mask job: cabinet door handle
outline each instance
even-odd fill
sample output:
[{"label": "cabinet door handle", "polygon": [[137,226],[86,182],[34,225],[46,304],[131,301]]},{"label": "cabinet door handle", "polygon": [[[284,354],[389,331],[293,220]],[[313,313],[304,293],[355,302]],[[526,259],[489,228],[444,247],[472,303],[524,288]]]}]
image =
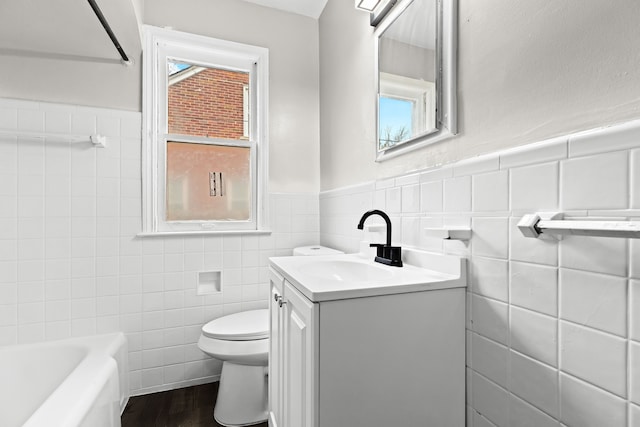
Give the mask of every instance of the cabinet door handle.
[{"label": "cabinet door handle", "polygon": [[277,302],[281,299],[283,298],[278,294],[276,294],[278,293],[274,294],[274,300]]},{"label": "cabinet door handle", "polygon": [[284,301],[282,297],[281,296],[278,302],[280,308],[281,307],[288,302]]}]

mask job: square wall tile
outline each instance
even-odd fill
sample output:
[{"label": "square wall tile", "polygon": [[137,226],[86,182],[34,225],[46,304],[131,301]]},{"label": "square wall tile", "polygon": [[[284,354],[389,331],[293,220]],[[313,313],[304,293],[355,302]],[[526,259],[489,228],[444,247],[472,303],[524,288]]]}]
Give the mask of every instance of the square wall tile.
[{"label": "square wall tile", "polygon": [[636,209],[640,209],[640,149],[631,151],[631,177],[630,181],[631,185],[631,208]]},{"label": "square wall tile", "polygon": [[473,176],[472,181],[473,192],[472,203],[474,212],[509,211],[509,199],[508,186],[509,182],[507,170],[479,175]]},{"label": "square wall tile", "polygon": [[629,322],[630,320],[629,334],[630,338],[637,341],[640,341],[640,280],[630,280],[629,287],[630,292],[629,294],[630,302],[629,307],[630,311]]},{"label": "square wall tile", "polygon": [[479,296],[473,294],[472,299],[472,315],[473,331],[493,340],[506,345],[508,341],[508,305],[506,304]]},{"label": "square wall tile", "polygon": [[443,181],[444,197],[444,212],[467,212],[471,211],[471,176],[463,176],[463,177],[447,179]]},{"label": "square wall tile", "polygon": [[511,169],[510,195],[511,205],[511,210],[542,211],[555,210],[558,206],[558,162],[537,165]]},{"label": "square wall tile", "polygon": [[558,286],[558,268],[518,262],[510,262],[510,295],[512,304],[518,306],[543,313],[552,316],[557,316],[558,310],[557,292]]},{"label": "square wall tile", "polygon": [[472,221],[472,236],[471,240],[472,248],[472,252],[474,256],[481,256],[504,259],[508,258],[508,243],[509,223],[508,218],[475,217]]},{"label": "square wall tile", "polygon": [[510,374],[510,391],[546,413],[554,417],[558,417],[558,389],[557,370],[516,352],[512,351],[510,355],[510,361],[511,365]]},{"label": "square wall tile", "polygon": [[530,238],[524,237],[517,227],[520,217],[516,218],[510,218],[510,228],[509,232],[510,244],[510,258],[513,260],[553,266],[558,266],[558,242],[556,241]]},{"label": "square wall tile", "polygon": [[626,336],[627,302],[627,279],[623,278],[567,269],[560,269],[560,318],[622,336]]},{"label": "square wall tile", "polygon": [[519,398],[513,395],[510,395],[509,410],[509,427],[560,427],[558,421]]},{"label": "square wall tile", "polygon": [[394,213],[398,213],[402,212],[402,192],[401,187],[390,188],[386,189],[386,208],[388,214]]},{"label": "square wall tile", "polygon": [[630,392],[629,399],[635,403],[640,405],[640,343],[631,342],[629,343],[630,347],[629,352],[630,356],[629,367],[629,375],[630,385],[629,390]]},{"label": "square wall tile", "polygon": [[508,409],[509,395],[507,391],[478,374],[474,374],[472,381],[472,397],[474,409],[498,426],[508,426]]},{"label": "square wall tile", "polygon": [[418,184],[401,187],[401,204],[403,213],[415,213],[419,212],[420,208],[420,187]]},{"label": "square wall tile", "polygon": [[576,269],[596,272],[621,276],[627,276],[627,264],[628,260],[627,255],[627,244],[626,239],[583,236],[569,236],[561,241],[559,245],[560,251],[560,266]]},{"label": "square wall tile", "polygon": [[536,313],[528,310],[518,308],[511,306],[510,340],[511,348],[535,359],[543,362],[555,367],[557,366],[557,318]]},{"label": "square wall tile", "polygon": [[508,359],[509,351],[507,347],[472,332],[471,343],[471,351],[472,355],[471,364],[473,370],[481,374],[492,381],[505,388],[508,388]]},{"label": "square wall tile", "polygon": [[572,159],[561,162],[561,206],[563,210],[580,209],[624,209],[628,207],[629,170],[628,165],[628,155],[626,151],[610,153]]},{"label": "square wall tile", "polygon": [[473,426],[474,427],[494,427],[497,425],[490,421],[481,414],[473,410],[471,414],[471,419],[470,421],[468,417],[468,422],[467,426],[469,427]]},{"label": "square wall tile", "polygon": [[629,272],[631,277],[640,279],[640,239],[630,239],[630,259]]},{"label": "square wall tile", "polygon": [[626,427],[626,402],[612,394],[565,374],[560,374],[561,391],[560,402],[562,415],[561,420],[566,426],[595,427]]},{"label": "square wall tile", "polygon": [[640,406],[635,406],[637,405],[630,404],[630,409],[629,413],[630,417],[629,423],[629,427],[640,427]]},{"label": "square wall tile", "polygon": [[437,181],[422,183],[420,186],[420,201],[421,205],[420,210],[422,212],[443,212],[443,184],[441,180]]},{"label": "square wall tile", "polygon": [[471,267],[472,273],[471,280],[473,292],[482,295],[508,303],[508,262],[506,261],[487,258],[474,257],[471,261]]},{"label": "square wall tile", "polygon": [[588,382],[603,388],[622,397],[626,397],[627,392],[626,388],[627,382],[626,375],[627,353],[625,340],[621,338],[595,330],[563,321],[560,325],[560,367],[562,371],[573,375]]}]

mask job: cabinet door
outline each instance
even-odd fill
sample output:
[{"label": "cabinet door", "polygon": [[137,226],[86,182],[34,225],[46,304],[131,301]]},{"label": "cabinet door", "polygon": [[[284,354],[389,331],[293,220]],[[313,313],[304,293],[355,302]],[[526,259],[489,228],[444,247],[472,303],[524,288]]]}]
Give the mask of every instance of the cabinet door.
[{"label": "cabinet door", "polygon": [[313,427],[317,425],[317,394],[314,388],[317,384],[316,347],[317,349],[318,305],[312,303],[285,280],[284,331],[284,401],[284,418],[286,427]]},{"label": "cabinet door", "polygon": [[270,427],[283,427],[283,395],[284,391],[283,382],[283,331],[284,319],[283,310],[280,305],[280,301],[283,300],[283,294],[284,278],[272,269],[270,271],[271,294],[270,303],[270,322],[269,377],[268,381],[269,387],[269,423]]}]

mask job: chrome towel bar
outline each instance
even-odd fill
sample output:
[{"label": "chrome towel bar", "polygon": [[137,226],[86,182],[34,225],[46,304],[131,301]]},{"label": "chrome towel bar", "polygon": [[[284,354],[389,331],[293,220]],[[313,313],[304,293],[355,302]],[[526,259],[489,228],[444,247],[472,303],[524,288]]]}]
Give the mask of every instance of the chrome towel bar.
[{"label": "chrome towel bar", "polygon": [[635,222],[623,220],[607,220],[599,218],[595,219],[583,218],[585,219],[564,219],[564,214],[556,212],[545,213],[527,214],[522,217],[517,226],[525,237],[536,238],[549,234],[556,235],[573,235],[626,238],[640,238],[640,221]]}]

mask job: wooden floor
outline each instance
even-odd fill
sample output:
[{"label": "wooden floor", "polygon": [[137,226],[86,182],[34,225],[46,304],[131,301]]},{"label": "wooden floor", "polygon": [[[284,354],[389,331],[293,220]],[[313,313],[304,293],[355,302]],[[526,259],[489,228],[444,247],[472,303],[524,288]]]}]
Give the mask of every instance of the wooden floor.
[{"label": "wooden floor", "polygon": [[[207,384],[130,398],[129,402],[122,416],[122,427],[221,427],[213,418],[213,407],[217,394],[219,382]],[[268,427],[267,423],[256,424],[256,427]]]}]

